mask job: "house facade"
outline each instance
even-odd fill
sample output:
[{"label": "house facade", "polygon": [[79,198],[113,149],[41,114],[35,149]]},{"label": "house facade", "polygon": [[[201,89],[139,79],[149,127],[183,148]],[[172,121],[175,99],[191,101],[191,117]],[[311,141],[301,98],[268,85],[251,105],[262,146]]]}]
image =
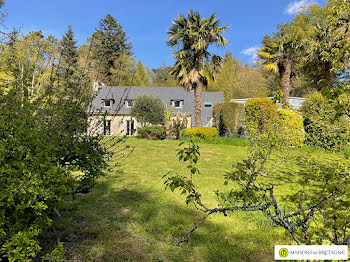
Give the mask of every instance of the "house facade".
[{"label": "house facade", "polygon": [[[90,134],[94,134],[113,135],[117,136],[124,135],[135,135],[140,124],[129,114],[134,101],[138,95],[147,94],[158,97],[166,104],[169,110],[173,107],[173,117],[179,112],[186,115],[187,121],[187,127],[194,127],[194,95],[193,91],[188,91],[181,87],[122,87],[96,86],[94,88],[92,102],[88,111],[89,115],[90,126],[88,132]],[[217,103],[224,102],[223,92],[202,92],[202,105],[201,126],[211,126],[213,111],[213,106]]]}]

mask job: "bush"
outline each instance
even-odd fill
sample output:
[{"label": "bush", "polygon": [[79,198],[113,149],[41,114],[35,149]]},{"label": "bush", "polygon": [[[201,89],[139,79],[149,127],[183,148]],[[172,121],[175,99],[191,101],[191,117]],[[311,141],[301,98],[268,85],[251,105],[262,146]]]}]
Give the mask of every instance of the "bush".
[{"label": "bush", "polygon": [[350,118],[345,114],[339,116],[337,111],[338,103],[340,101],[332,102],[323,97],[321,93],[316,92],[306,97],[306,100],[301,108],[301,112],[304,118],[304,127],[307,134],[307,138],[306,143],[310,145],[318,146],[328,150],[337,151],[344,149],[350,145]]},{"label": "bush", "polygon": [[277,135],[281,142],[291,147],[299,147],[303,145],[305,138],[305,133],[304,129],[302,116],[296,112],[291,110],[281,109],[278,112],[279,119],[277,131]]},{"label": "bush", "polygon": [[39,98],[34,102],[21,100],[21,92],[14,89],[6,95],[0,95],[0,209],[0,261],[31,261],[42,248],[38,240],[41,233],[52,225],[53,220],[59,213],[61,204],[68,195],[73,195],[77,193],[86,193],[96,184],[96,179],[103,175],[103,171],[107,166],[106,158],[109,154],[101,141],[102,137],[85,135],[87,120],[85,108],[79,106],[79,102],[56,97],[56,101],[50,101],[47,97]]},{"label": "bush", "polygon": [[225,103],[221,103],[214,105],[214,108],[213,112],[214,122],[220,136],[231,137],[237,136],[238,130],[242,127],[242,123],[244,115],[244,104],[240,103],[227,102]]},{"label": "bush", "polygon": [[305,138],[305,133],[303,125],[303,120],[300,114],[291,110],[281,109],[277,109],[277,105],[270,99],[255,99],[247,102],[246,107],[246,123],[250,136],[253,141],[259,141],[268,140],[272,144],[277,146],[298,147],[303,145]]},{"label": "bush", "polygon": [[274,124],[278,119],[278,115],[277,110],[278,106],[270,99],[254,99],[246,102],[246,112],[245,116],[246,124],[250,137],[254,140],[259,140],[264,139],[270,134],[274,133]]},{"label": "bush", "polygon": [[315,92],[305,97],[307,98],[306,99],[303,104],[300,110],[302,114],[305,119],[326,121],[330,121],[334,117],[336,112],[331,104],[323,96],[320,92]]},{"label": "bush", "polygon": [[136,98],[131,109],[131,116],[135,117],[137,121],[143,125],[147,124],[148,123],[155,125],[160,124],[164,124],[165,118],[165,107],[161,99],[157,97],[151,95],[145,94],[141,94]]},{"label": "bush", "polygon": [[218,132],[216,128],[210,127],[200,127],[198,128],[187,128],[181,131],[181,135],[185,137],[200,137],[205,139],[210,138],[216,137],[218,134]]},{"label": "bush", "polygon": [[138,132],[139,137],[148,139],[153,140],[161,140],[165,139],[166,133],[165,129],[163,127],[159,126],[146,126],[148,127],[144,127],[137,129],[137,134]]}]

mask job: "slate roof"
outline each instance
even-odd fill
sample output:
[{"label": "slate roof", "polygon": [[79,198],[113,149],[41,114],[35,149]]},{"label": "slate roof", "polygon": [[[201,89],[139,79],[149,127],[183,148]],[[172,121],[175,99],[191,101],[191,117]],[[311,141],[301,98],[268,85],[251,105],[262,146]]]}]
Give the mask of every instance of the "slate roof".
[{"label": "slate roof", "polygon": [[[179,112],[192,115],[192,121],[194,124],[194,95],[193,91],[188,91],[181,87],[120,87],[100,86],[98,91],[93,93],[92,109],[89,113],[102,113],[106,112],[112,114],[122,114],[126,115],[130,114],[130,108],[125,107],[125,100],[128,99],[134,100],[139,94],[150,94],[159,97],[166,105],[167,103],[169,110],[171,107],[171,100],[183,100],[184,102],[182,108],[176,108],[173,113],[175,114]],[[202,125],[206,125],[208,117],[212,117],[213,106],[217,103],[224,102],[223,92],[202,92]],[[115,102],[111,108],[104,108],[104,99],[113,99]],[[212,106],[210,107],[205,107],[204,102],[211,102]]]}]

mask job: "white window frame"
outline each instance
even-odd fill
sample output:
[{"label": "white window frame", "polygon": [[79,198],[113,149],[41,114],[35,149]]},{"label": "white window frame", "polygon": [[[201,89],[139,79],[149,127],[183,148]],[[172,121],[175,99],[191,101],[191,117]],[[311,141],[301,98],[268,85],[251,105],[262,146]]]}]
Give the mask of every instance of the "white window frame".
[{"label": "white window frame", "polygon": [[125,102],[125,107],[127,108],[131,108],[132,106],[132,105],[130,106],[129,107],[129,102],[132,102],[133,105],[133,99],[132,101],[132,99],[126,99]]},{"label": "white window frame", "polygon": [[[114,100],[112,99],[105,99],[103,100],[104,106],[105,108],[109,108],[112,107],[112,106],[114,102]],[[109,105],[106,105],[106,101],[109,101]]]},{"label": "white window frame", "polygon": [[[180,100],[179,99],[175,100],[171,100],[171,106],[177,109],[179,109],[183,108],[184,100]],[[176,106],[175,105],[176,102],[179,102],[179,106],[178,107]]]}]

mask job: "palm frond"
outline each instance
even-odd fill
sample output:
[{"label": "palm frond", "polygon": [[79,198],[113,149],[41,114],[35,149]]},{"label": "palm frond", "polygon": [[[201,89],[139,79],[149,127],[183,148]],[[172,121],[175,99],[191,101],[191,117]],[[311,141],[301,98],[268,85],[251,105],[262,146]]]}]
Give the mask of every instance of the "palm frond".
[{"label": "palm frond", "polygon": [[273,63],[269,64],[263,65],[263,68],[268,71],[273,71],[271,72],[277,73],[278,71],[278,67],[277,63]]}]

